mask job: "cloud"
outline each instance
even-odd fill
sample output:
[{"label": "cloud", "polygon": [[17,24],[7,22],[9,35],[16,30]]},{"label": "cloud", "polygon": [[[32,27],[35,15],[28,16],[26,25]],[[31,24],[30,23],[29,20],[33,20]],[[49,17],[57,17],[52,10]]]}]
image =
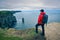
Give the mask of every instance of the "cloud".
[{"label": "cloud", "polygon": [[59,6],[60,8],[60,0],[47,0],[43,1],[43,0],[41,1],[45,4],[43,5],[50,6],[54,6],[58,8]]},{"label": "cloud", "polygon": [[0,0],[0,9],[34,9],[47,8],[59,8],[60,10],[60,0]]}]

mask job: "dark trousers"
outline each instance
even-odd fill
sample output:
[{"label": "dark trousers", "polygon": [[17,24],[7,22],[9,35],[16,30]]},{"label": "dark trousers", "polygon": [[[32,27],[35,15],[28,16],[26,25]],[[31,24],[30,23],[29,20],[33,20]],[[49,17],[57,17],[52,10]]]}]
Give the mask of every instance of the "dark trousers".
[{"label": "dark trousers", "polygon": [[36,33],[38,33],[38,26],[41,26],[42,28],[42,35],[45,35],[44,24],[36,24]]}]

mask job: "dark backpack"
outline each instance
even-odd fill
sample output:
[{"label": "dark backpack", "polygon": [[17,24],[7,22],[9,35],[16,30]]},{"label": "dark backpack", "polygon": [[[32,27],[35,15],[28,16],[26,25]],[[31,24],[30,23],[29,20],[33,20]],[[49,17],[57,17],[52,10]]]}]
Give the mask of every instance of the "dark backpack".
[{"label": "dark backpack", "polygon": [[48,15],[46,13],[43,18],[43,21],[41,21],[45,24],[47,24],[48,19]]}]

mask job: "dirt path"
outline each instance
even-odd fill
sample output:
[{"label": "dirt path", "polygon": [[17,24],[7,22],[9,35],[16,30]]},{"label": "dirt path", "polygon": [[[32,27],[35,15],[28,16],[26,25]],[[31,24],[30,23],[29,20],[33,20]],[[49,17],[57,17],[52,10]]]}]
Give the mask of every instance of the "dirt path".
[{"label": "dirt path", "polygon": [[51,23],[47,25],[47,28],[45,25],[45,38],[43,35],[42,37],[40,33],[36,36],[34,40],[60,40],[60,23]]},{"label": "dirt path", "polygon": [[46,26],[45,28],[46,40],[60,40],[60,23],[50,23],[52,24],[48,24],[47,28]]}]

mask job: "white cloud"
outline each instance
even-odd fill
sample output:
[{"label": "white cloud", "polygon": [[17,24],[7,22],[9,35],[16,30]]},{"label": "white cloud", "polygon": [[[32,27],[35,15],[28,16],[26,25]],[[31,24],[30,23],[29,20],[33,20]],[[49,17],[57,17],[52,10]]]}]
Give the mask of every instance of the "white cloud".
[{"label": "white cloud", "polygon": [[60,8],[60,0],[0,0],[0,9],[27,9],[25,10],[30,9],[34,9],[47,8]]}]

